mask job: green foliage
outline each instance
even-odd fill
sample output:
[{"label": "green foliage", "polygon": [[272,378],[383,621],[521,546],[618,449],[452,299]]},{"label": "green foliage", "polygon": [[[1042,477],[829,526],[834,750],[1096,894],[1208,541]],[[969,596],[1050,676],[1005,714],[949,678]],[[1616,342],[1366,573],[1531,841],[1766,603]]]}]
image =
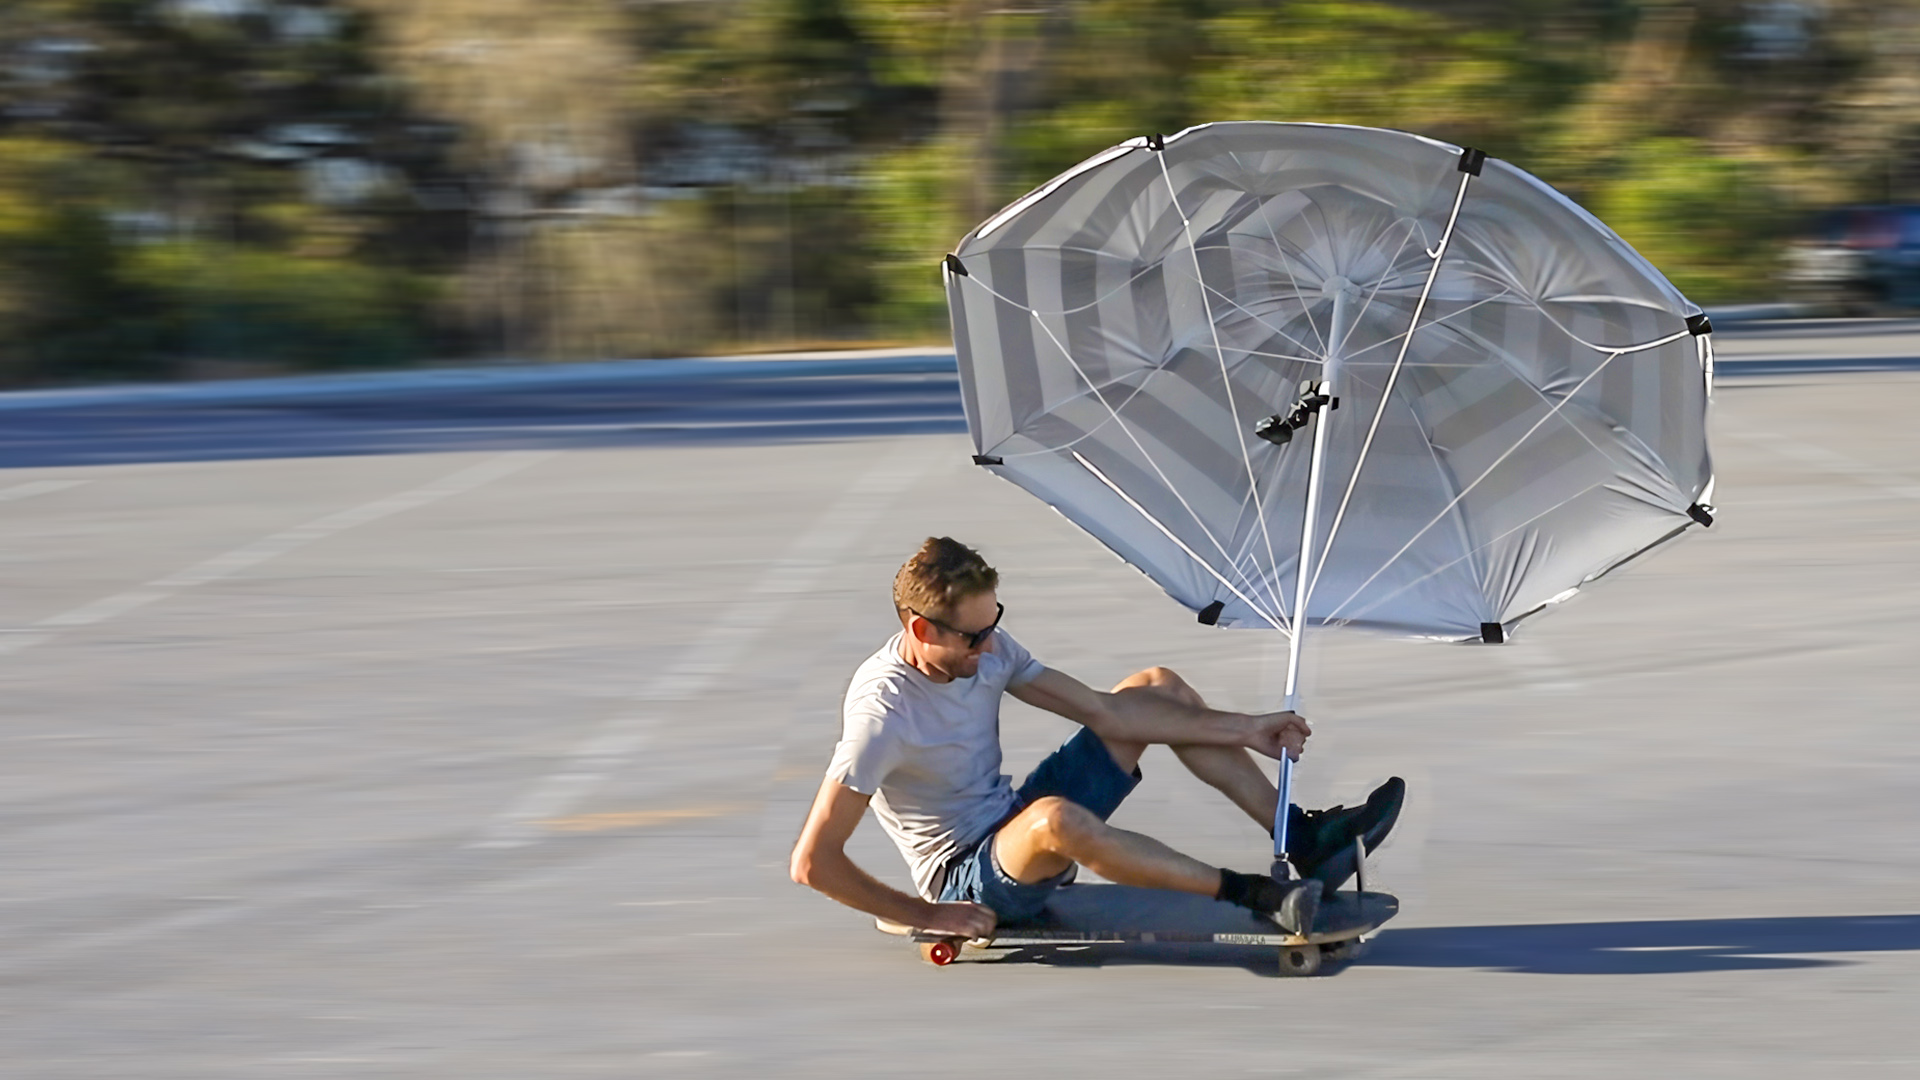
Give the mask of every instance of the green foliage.
[{"label": "green foliage", "polygon": [[1500,154],[1522,149],[1544,128],[1568,91],[1565,70],[1512,29],[1480,27],[1423,11],[1385,4],[1301,0],[1277,5],[1245,5],[1208,23],[1211,60],[1196,77],[1195,102],[1210,120],[1303,120],[1393,128],[1449,139]]},{"label": "green foliage", "polygon": [[866,314],[874,326],[889,335],[937,334],[948,321],[938,261],[974,223],[962,222],[953,211],[953,164],[958,156],[954,147],[936,141],[879,155],[870,161],[863,178],[859,208],[869,230],[875,300]]},{"label": "green foliage", "polygon": [[13,381],[60,373],[132,376],[157,374],[163,369],[153,361],[157,330],[151,321],[152,298],[126,279],[119,246],[103,213],[117,185],[114,168],[98,166],[81,148],[49,139],[18,137],[0,140],[0,378]]},{"label": "green foliage", "polygon": [[1743,300],[1765,295],[1772,279],[1781,225],[1788,207],[1763,164],[1718,156],[1697,140],[1669,137],[1642,140],[1621,158],[1621,170],[1600,183],[1589,208],[1696,302]]},{"label": "green foliage", "polygon": [[391,364],[420,355],[420,337],[434,292],[428,282],[415,275],[344,260],[308,258],[254,248],[191,242],[140,246],[123,256],[127,283],[156,301],[169,350],[174,356],[232,361],[271,367],[346,368]]},{"label": "green foliage", "polygon": [[[984,216],[1087,155],[1130,137],[1223,119],[1308,120],[1398,128],[1472,145],[1537,173],[1594,211],[1698,301],[1767,298],[1786,227],[1822,204],[1920,199],[1915,4],[1646,4],[1623,0],[1027,0],[704,0],[695,4],[612,0],[278,0],[196,9],[166,0],[0,0],[0,382],[165,376],[207,359],[295,368],[404,362],[453,346],[522,357],[653,355],[879,336],[940,339],[948,328],[938,258]],[[308,181],[338,157],[378,178],[357,198],[324,197]],[[1799,21],[1795,33],[1755,34],[1764,19]],[[288,18],[332,29],[288,34]]]},{"label": "green foliage", "polygon": [[[366,20],[347,4],[297,6],[269,0],[220,12],[152,0],[18,0],[0,8],[0,161],[0,382],[164,376],[209,357],[273,366],[394,362],[420,357],[431,328],[422,286],[466,250],[464,229],[446,230],[447,211],[423,211],[408,189],[443,176],[443,145],[419,135],[420,125],[372,61]],[[376,178],[361,195],[335,203],[314,200],[308,170],[332,165]],[[400,210],[377,195],[396,188],[406,196]]]},{"label": "green foliage", "polygon": [[14,382],[172,375],[183,362],[218,359],[272,367],[349,366],[396,362],[417,355],[432,296],[423,276],[341,260],[311,258],[230,243],[153,240],[116,227],[110,215],[133,181],[95,162],[78,147],[42,139],[0,140],[0,372]]}]

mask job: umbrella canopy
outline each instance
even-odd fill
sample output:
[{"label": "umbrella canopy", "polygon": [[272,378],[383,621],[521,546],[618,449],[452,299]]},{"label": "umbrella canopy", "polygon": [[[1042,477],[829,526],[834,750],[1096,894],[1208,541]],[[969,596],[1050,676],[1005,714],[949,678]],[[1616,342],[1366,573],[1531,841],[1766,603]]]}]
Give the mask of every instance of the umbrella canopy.
[{"label": "umbrella canopy", "polygon": [[[1060,175],[973,230],[946,261],[946,284],[975,461],[1042,498],[1210,623],[1292,630],[1302,625],[1354,625],[1424,636],[1489,637],[1695,523],[1708,524],[1712,474],[1705,430],[1712,357],[1704,314],[1604,224],[1527,172],[1467,149],[1401,132],[1328,125],[1224,122],[1122,143]],[[1304,424],[1321,389],[1337,401],[1319,415],[1319,469],[1306,437],[1280,445],[1290,408]],[[1308,485],[1321,483],[1312,530],[1306,530]]]}]

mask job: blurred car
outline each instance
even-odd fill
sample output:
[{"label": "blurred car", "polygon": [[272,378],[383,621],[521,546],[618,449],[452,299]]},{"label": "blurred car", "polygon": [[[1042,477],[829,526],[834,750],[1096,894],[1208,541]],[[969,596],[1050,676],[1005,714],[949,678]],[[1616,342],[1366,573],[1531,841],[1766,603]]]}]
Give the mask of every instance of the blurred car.
[{"label": "blurred car", "polygon": [[1808,234],[1790,245],[1783,276],[1788,287],[1800,299],[1835,307],[1850,314],[1867,314],[1892,309],[1920,309],[1920,205],[1883,205],[1840,208],[1822,215]]}]

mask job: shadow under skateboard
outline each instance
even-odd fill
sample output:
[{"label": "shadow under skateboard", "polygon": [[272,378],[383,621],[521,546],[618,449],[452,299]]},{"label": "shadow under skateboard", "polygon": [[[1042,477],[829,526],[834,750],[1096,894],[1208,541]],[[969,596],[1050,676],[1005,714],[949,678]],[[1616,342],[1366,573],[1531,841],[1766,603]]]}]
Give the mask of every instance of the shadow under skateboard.
[{"label": "shadow under skateboard", "polygon": [[963,946],[977,950],[1121,943],[1262,946],[1278,948],[1282,975],[1307,976],[1319,973],[1324,962],[1345,963],[1359,957],[1365,938],[1398,913],[1398,899],[1385,893],[1340,890],[1325,897],[1310,933],[1295,935],[1264,916],[1235,905],[1192,894],[1117,885],[1065,885],[1051,894],[1042,917],[1029,922],[1002,924],[991,938],[971,941],[878,921],[882,931],[912,938],[926,961],[941,967],[960,959]]}]

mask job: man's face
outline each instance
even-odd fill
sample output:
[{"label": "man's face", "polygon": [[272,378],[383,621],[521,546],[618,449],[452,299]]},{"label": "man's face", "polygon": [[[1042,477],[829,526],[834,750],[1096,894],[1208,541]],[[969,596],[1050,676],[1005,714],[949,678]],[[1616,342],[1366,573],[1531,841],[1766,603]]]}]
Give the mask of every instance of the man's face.
[{"label": "man's face", "polygon": [[987,647],[990,637],[983,638],[977,646],[969,647],[968,638],[976,632],[994,626],[1000,610],[995,592],[989,591],[967,597],[957,604],[945,627],[938,625],[923,617],[913,619],[912,624],[924,658],[952,679],[969,678],[977,674],[981,655]]}]

